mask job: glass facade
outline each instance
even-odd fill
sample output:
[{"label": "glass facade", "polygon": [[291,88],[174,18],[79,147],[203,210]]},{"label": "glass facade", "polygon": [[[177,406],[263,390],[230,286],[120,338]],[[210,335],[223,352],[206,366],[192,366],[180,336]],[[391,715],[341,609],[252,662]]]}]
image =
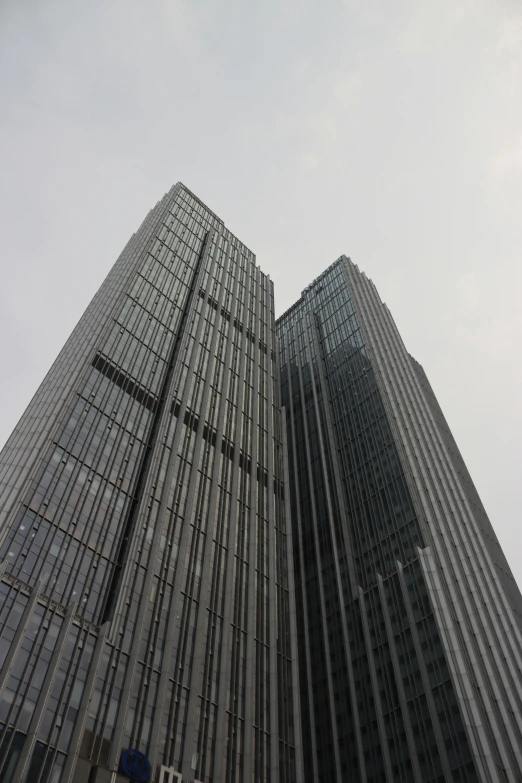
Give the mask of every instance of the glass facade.
[{"label": "glass facade", "polygon": [[5,783],[124,783],[134,762],[150,768],[149,783],[411,783],[518,783],[522,778],[522,600],[498,541],[422,367],[407,353],[392,318],[370,280],[343,256],[303,291],[301,299],[275,323],[273,285],[256,264],[255,257],[194,194],[179,182],[158,202],[129,241],[50,370],[0,455],[0,782]]},{"label": "glass facade", "polygon": [[5,783],[98,783],[119,768],[121,752],[129,747],[146,755],[155,781],[161,765],[191,781],[296,781],[301,777],[296,668],[290,529],[284,485],[283,433],[280,422],[272,282],[257,268],[254,256],[197,197],[179,183],[159,202],[133,236],[71,336],[0,455],[0,547],[2,607],[0,617],[0,779]]},{"label": "glass facade", "polygon": [[422,370],[406,351],[390,315],[371,282],[344,256],[307,287],[298,301],[277,322],[282,402],[287,429],[289,490],[292,517],[305,781],[312,783],[353,780],[365,783],[522,780],[521,641],[517,615],[521,598],[506,563],[497,556],[500,548],[449,431]]}]

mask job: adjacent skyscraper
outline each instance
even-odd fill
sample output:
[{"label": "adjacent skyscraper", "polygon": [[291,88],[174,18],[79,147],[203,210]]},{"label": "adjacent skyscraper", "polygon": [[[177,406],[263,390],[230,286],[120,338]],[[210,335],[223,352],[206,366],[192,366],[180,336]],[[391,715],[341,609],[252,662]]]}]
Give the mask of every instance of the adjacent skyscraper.
[{"label": "adjacent skyscraper", "polygon": [[128,780],[197,781],[204,783],[301,781],[296,663],[289,520],[285,515],[281,421],[279,417],[272,284],[256,265],[254,255],[226,229],[222,221],[180,183],[158,203],[129,242],[67,342],[0,455],[0,780],[4,783],[98,783]]},{"label": "adjacent skyscraper", "polygon": [[277,321],[282,391],[288,437],[289,488],[293,531],[305,779],[307,783],[394,783],[511,782],[522,781],[522,658],[521,633],[522,599],[474,487],[421,366],[407,353],[391,316],[371,281],[343,256],[303,291],[302,297]]}]

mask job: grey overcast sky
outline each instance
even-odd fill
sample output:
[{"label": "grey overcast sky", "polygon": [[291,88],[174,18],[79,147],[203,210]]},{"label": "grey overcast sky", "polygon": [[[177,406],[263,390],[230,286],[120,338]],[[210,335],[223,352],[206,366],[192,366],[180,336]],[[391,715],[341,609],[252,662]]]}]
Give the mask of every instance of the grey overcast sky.
[{"label": "grey overcast sky", "polygon": [[152,205],[179,179],[224,219],[227,226],[256,253],[259,265],[274,279],[278,314],[291,305],[305,285],[344,252],[372,278],[393,313],[408,349],[425,367],[517,578],[522,585],[522,315],[522,5],[519,0],[225,0],[45,0],[0,0],[0,368],[0,443],[4,441],[87,304],[124,245]]}]

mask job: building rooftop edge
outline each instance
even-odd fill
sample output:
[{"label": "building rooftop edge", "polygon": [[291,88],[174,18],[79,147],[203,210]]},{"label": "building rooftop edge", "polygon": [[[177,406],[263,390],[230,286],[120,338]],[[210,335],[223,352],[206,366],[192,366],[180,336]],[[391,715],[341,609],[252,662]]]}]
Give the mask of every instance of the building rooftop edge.
[{"label": "building rooftop edge", "polygon": [[332,268],[344,260],[348,261],[352,264],[350,257],[342,254],[333,262],[318,276],[302,290],[301,295],[297,301],[295,302],[276,319],[276,324],[288,315],[301,304],[307,292],[314,286],[321,281]]},{"label": "building rooftop edge", "polygon": [[251,260],[254,264],[261,272],[265,277],[269,277],[261,268],[261,266],[256,263],[257,259],[256,254],[230,230],[226,225],[223,219],[221,218],[212,210],[189,188],[181,181],[179,181],[170,189],[173,190],[178,186],[195,200],[211,215],[217,220],[221,228],[226,231],[229,235],[251,255]]}]

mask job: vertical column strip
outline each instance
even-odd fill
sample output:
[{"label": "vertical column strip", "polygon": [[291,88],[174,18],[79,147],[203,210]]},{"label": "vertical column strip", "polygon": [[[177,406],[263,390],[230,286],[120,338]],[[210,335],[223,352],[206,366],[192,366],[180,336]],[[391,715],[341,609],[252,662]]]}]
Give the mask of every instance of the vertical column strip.
[{"label": "vertical column strip", "polygon": [[[226,720],[227,707],[229,696],[227,692],[228,681],[231,675],[230,655],[232,636],[234,632],[232,624],[234,608],[233,577],[234,573],[235,545],[237,537],[238,517],[234,512],[229,528],[225,566],[224,606],[222,629],[222,641],[220,655],[220,677],[218,685],[218,706],[216,724],[216,749],[225,748],[225,734],[228,727],[230,741],[230,721]],[[239,393],[235,427],[236,433],[241,433],[241,424],[243,413],[245,391],[244,372],[247,359],[247,329],[243,328],[240,340]],[[233,479],[231,499],[231,510],[237,506],[238,488],[240,478],[239,461],[240,452],[242,448],[241,437],[236,440],[233,468]],[[222,757],[215,751],[212,767],[213,771],[212,780],[216,783],[220,783],[226,775],[227,760],[224,753]],[[245,303],[248,303],[251,289],[252,279],[250,274],[245,274]],[[251,481],[255,479],[255,474],[251,474]],[[238,315],[241,302],[238,300]],[[246,471],[246,464],[242,469]],[[253,457],[250,462],[253,466]]]},{"label": "vertical column strip", "polygon": [[[265,359],[267,373],[267,411],[268,415],[267,430],[268,511],[268,547],[269,551],[268,564],[269,616],[269,661],[270,673],[269,677],[270,701],[270,745],[271,781],[275,783],[279,778],[279,737],[278,714],[278,684],[277,611],[276,582],[277,578],[276,567],[277,558],[276,545],[276,512],[275,505],[277,501],[274,489],[274,453],[275,443],[274,420],[274,380],[272,372],[272,356],[274,348],[272,341],[273,333],[270,288],[270,280],[265,280],[266,287],[264,293],[267,314],[266,333],[267,337],[266,341],[267,347]],[[264,361],[260,352],[260,361]],[[279,611],[283,612],[283,607],[279,607]]]},{"label": "vertical column strip", "polygon": [[[339,488],[337,495],[339,507],[346,558],[349,563],[349,575],[352,601],[357,594],[353,549],[347,522],[349,515],[346,507],[339,465],[338,451],[333,429],[330,397],[325,375],[325,361],[315,314],[310,317],[311,333],[311,345],[317,344],[313,354],[317,356],[318,375],[322,394],[325,425],[325,432],[319,429],[319,441],[324,473],[327,477],[327,471],[324,440],[328,442],[334,474],[335,486]],[[346,613],[346,600],[343,589],[338,556],[334,560],[344,647],[344,654],[350,689],[350,701],[358,754],[360,775],[363,779],[366,774],[364,753],[355,687],[355,680],[353,672],[351,648],[348,632]],[[330,519],[333,519],[331,492],[331,484],[327,479],[325,482]],[[317,417],[320,421],[315,383],[313,391]],[[337,552],[337,544],[334,528],[330,524],[330,532]]]},{"label": "vertical column strip", "polygon": [[[258,672],[257,641],[256,625],[258,618],[258,603],[263,593],[260,582],[256,579],[256,538],[259,483],[256,479],[259,450],[259,387],[260,359],[256,342],[252,349],[254,365],[253,400],[252,409],[252,474],[250,488],[250,517],[248,527],[248,540],[247,629],[245,687],[245,715],[243,731],[243,763],[242,776],[247,777],[249,772],[255,775],[260,753],[253,754],[253,740],[254,728],[258,721],[258,695],[256,691]],[[252,333],[259,334],[260,300],[259,291],[261,283],[259,270],[255,265],[252,270],[255,311]],[[229,765],[231,760],[229,747]],[[247,319],[245,319],[245,329],[247,325]]]},{"label": "vertical column strip", "polygon": [[359,587],[359,598],[361,615],[361,619],[372,686],[378,730],[381,742],[382,753],[385,769],[385,774],[387,783],[393,783],[394,779],[393,776],[385,725],[384,725],[382,704],[381,701],[378,681],[373,653],[371,637],[370,633],[363,589]]},{"label": "vertical column strip", "polygon": [[[336,715],[333,697],[334,693],[331,666],[330,644],[327,629],[326,612],[324,591],[322,558],[319,537],[317,511],[313,492],[311,495],[311,510],[318,579],[321,613],[321,623],[326,662],[326,673],[328,684],[328,703],[330,715],[333,748],[337,779],[342,780]],[[315,381],[310,354],[310,346],[309,337],[310,321],[306,317],[303,321],[303,329],[304,339],[310,371],[310,380],[314,402],[314,414],[319,425],[318,430],[320,430],[320,418],[318,414],[315,387]],[[302,411],[308,479],[311,487],[314,487],[314,476],[312,472],[311,442],[308,423],[305,411],[305,406],[303,403]],[[305,394],[301,363],[298,368],[300,391],[300,400],[305,401]],[[325,485],[329,478],[324,475]]]},{"label": "vertical column strip", "polygon": [[[285,518],[287,548],[287,570],[289,601],[289,613],[292,659],[291,665],[293,688],[294,745],[295,749],[296,780],[300,782],[304,780],[301,720],[300,678],[299,674],[297,622],[296,615],[297,607],[296,603],[294,565],[292,520],[290,496],[290,482],[288,458],[288,443],[286,410],[283,406],[281,410],[282,424],[283,474],[284,488]],[[281,693],[278,698],[282,698]]]},{"label": "vertical column strip", "polygon": [[41,582],[38,582],[32,590],[25,608],[22,614],[18,628],[11,643],[9,650],[1,670],[0,671],[0,699],[4,689],[14,660],[18,653],[19,648],[25,633],[42,587]]},{"label": "vertical column strip", "polygon": [[430,682],[416,624],[411,605],[410,597],[406,585],[402,564],[398,561],[397,568],[399,582],[407,614],[422,681],[430,715],[432,716],[432,723],[442,767],[446,781],[451,781],[451,770],[446,749],[439,722],[436,718],[437,713]]},{"label": "vertical column strip", "polygon": [[[194,656],[191,667],[188,710],[186,724],[188,733],[195,729],[194,719],[203,679],[203,667],[200,660],[207,654],[202,644],[203,630],[209,619],[207,611],[206,595],[208,591],[208,583],[212,578],[210,563],[214,533],[212,523],[218,510],[219,477],[221,458],[220,453],[224,432],[225,410],[228,402],[226,393],[233,349],[232,333],[233,327],[232,319],[228,326],[228,336],[225,353],[222,390],[219,407],[216,441],[216,451],[211,478],[211,488],[209,501],[208,520],[205,536],[196,628],[194,640]],[[191,773],[190,754],[184,753],[182,776],[188,778]],[[220,304],[225,296],[225,283],[227,268],[224,263],[223,279],[220,295]],[[229,505],[227,527],[231,524],[231,517],[237,517],[236,508]],[[235,249],[229,245],[228,263],[233,269]],[[236,300],[239,281],[236,273],[232,295],[232,301]],[[239,446],[234,449],[234,461],[239,466]],[[227,321],[223,320],[223,328],[227,330]],[[217,311],[219,318],[220,305]]]},{"label": "vertical column strip", "polygon": [[24,747],[13,776],[13,781],[23,781],[30,763],[36,742],[37,734],[50,693],[51,686],[53,682],[66,638],[71,626],[76,607],[74,602],[68,608],[60,630],[36,704],[29,726],[28,732]]},{"label": "vertical column strip", "polygon": [[402,677],[389,614],[387,601],[384,589],[382,574],[377,574],[377,586],[381,605],[392,664],[397,690],[398,698],[410,756],[414,778],[420,782],[422,777],[413,734],[403,681]]},{"label": "vertical column strip", "polygon": [[92,689],[97,672],[98,666],[105,643],[108,624],[104,624],[100,629],[100,632],[96,642],[92,660],[78,710],[78,714],[70,742],[69,750],[64,767],[62,775],[62,783],[72,783],[75,770],[77,763],[85,722],[92,693]]},{"label": "vertical column strip", "polygon": [[[310,636],[308,602],[306,585],[303,577],[302,566],[304,559],[304,550],[302,530],[301,503],[297,474],[294,472],[294,489],[296,500],[296,513],[292,517],[292,525],[297,531],[299,555],[299,561],[301,565],[301,571],[300,575],[302,599],[303,605],[301,611],[305,633],[304,641],[306,665],[306,686],[308,693],[309,715],[312,751],[313,779],[319,780],[319,772],[317,758],[316,731],[315,724],[314,694],[309,642]],[[293,464],[297,466],[296,439],[296,427],[294,418],[293,403],[294,391],[289,366],[287,364],[287,374],[289,389],[289,397],[290,403],[289,407],[291,440],[293,456]],[[300,394],[300,388],[296,391]],[[298,718],[301,720],[301,713]]]}]

